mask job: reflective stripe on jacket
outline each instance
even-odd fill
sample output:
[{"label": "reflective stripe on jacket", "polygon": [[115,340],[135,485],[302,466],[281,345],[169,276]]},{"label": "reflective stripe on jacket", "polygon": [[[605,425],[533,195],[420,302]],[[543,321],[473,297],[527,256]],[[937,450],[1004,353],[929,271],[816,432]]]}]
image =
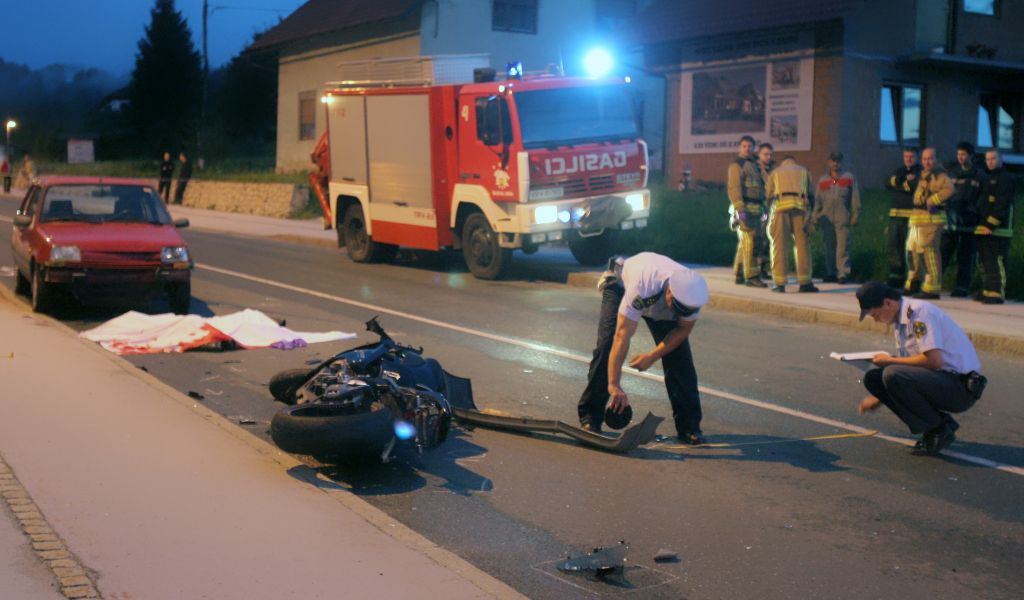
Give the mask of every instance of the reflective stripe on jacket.
[{"label": "reflective stripe on jacket", "polygon": [[780,212],[792,210],[807,210],[809,190],[811,189],[808,170],[791,159],[787,158],[771,172],[766,188],[767,195],[773,211]]},{"label": "reflective stripe on jacket", "polygon": [[945,203],[952,195],[954,191],[952,182],[943,169],[937,167],[930,172],[922,171],[913,199],[914,207],[909,220],[910,225],[944,225],[946,221]]}]

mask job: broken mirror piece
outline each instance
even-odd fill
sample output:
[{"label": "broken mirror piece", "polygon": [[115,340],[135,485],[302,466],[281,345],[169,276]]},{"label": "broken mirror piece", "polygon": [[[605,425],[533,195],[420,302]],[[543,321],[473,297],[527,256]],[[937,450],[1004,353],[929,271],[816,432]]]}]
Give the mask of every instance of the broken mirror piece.
[{"label": "broken mirror piece", "polygon": [[589,552],[574,557],[570,555],[566,560],[558,565],[559,570],[564,572],[593,574],[602,579],[610,574],[622,574],[626,561],[626,556],[629,546],[624,540],[615,545],[605,548],[598,547]]}]

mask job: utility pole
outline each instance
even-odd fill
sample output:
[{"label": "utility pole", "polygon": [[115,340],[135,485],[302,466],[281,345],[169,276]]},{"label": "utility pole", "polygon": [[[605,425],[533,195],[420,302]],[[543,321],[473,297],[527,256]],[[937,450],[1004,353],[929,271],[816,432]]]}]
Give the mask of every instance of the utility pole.
[{"label": "utility pole", "polygon": [[205,160],[203,156],[202,141],[206,125],[209,68],[207,38],[207,23],[209,11],[208,8],[208,0],[203,0],[202,19],[202,46],[203,60],[202,83],[202,91],[200,121],[199,128],[197,132],[197,141],[196,156],[198,166],[202,169],[205,165]]}]

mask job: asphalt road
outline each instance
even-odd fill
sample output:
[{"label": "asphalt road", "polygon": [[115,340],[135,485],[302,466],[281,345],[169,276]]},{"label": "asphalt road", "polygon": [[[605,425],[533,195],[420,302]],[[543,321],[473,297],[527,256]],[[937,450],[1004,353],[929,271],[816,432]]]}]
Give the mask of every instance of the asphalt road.
[{"label": "asphalt road", "polygon": [[[723,447],[691,449],[656,443],[626,456],[606,455],[554,437],[460,430],[442,448],[422,456],[404,450],[392,464],[322,467],[325,476],[531,597],[758,598],[1015,598],[1024,584],[1018,561],[1024,551],[1024,476],[956,459],[913,457],[897,442],[822,423],[824,419],[876,429],[884,436],[909,437],[892,414],[856,415],[856,403],[864,394],[855,369],[827,358],[830,351],[890,348],[889,337],[708,310],[691,339],[703,387],[704,433]],[[599,296],[593,291],[556,284],[566,267],[558,256],[522,257],[510,281],[476,281],[453,261],[421,256],[406,257],[395,265],[358,266],[333,249],[185,231],[198,265],[193,277],[193,312],[212,314],[255,307],[299,330],[347,330],[371,342],[361,324],[376,313],[396,340],[423,347],[453,373],[472,378],[478,405],[514,413],[572,421],[595,334]],[[206,351],[128,359],[181,391],[202,393],[206,405],[233,420],[252,419],[255,425],[239,425],[263,438],[275,409],[264,384],[274,372],[328,356],[353,344],[336,342],[293,351]],[[1019,467],[1024,466],[1019,362],[992,355],[981,356],[991,384],[980,404],[961,418],[957,452]],[[605,582],[559,573],[555,564],[566,555],[620,541],[630,543],[629,565],[622,579]],[[636,409],[669,416],[662,383],[630,375],[625,382]],[[74,307],[57,316],[78,330],[117,315],[123,308]],[[679,562],[655,565],[652,557],[662,547],[678,552]],[[0,244],[0,267],[12,265],[7,242]],[[0,201],[0,216],[13,215],[13,204]],[[640,331],[638,345],[649,348],[650,340]],[[13,277],[3,276],[0,282],[13,288]]]}]

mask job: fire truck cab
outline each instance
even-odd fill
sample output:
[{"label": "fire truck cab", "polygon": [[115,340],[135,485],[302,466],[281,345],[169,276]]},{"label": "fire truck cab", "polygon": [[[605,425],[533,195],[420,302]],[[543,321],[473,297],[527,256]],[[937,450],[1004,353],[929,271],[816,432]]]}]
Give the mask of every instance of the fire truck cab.
[{"label": "fire truck cab", "polygon": [[415,77],[349,79],[328,85],[324,98],[328,128],[311,157],[320,169],[309,177],[324,210],[326,226],[337,228],[339,246],[347,247],[351,259],[361,262],[389,260],[399,246],[430,250],[461,249],[471,272],[480,279],[500,278],[516,248],[530,254],[544,243],[567,243],[579,262],[598,265],[611,255],[617,231],[645,226],[650,206],[646,145],[639,137],[627,80],[571,78],[550,75],[489,81],[492,70],[462,68],[464,78],[475,83],[437,83],[441,57],[419,57],[352,64],[363,69],[405,67],[397,61],[412,61],[418,65]]}]

